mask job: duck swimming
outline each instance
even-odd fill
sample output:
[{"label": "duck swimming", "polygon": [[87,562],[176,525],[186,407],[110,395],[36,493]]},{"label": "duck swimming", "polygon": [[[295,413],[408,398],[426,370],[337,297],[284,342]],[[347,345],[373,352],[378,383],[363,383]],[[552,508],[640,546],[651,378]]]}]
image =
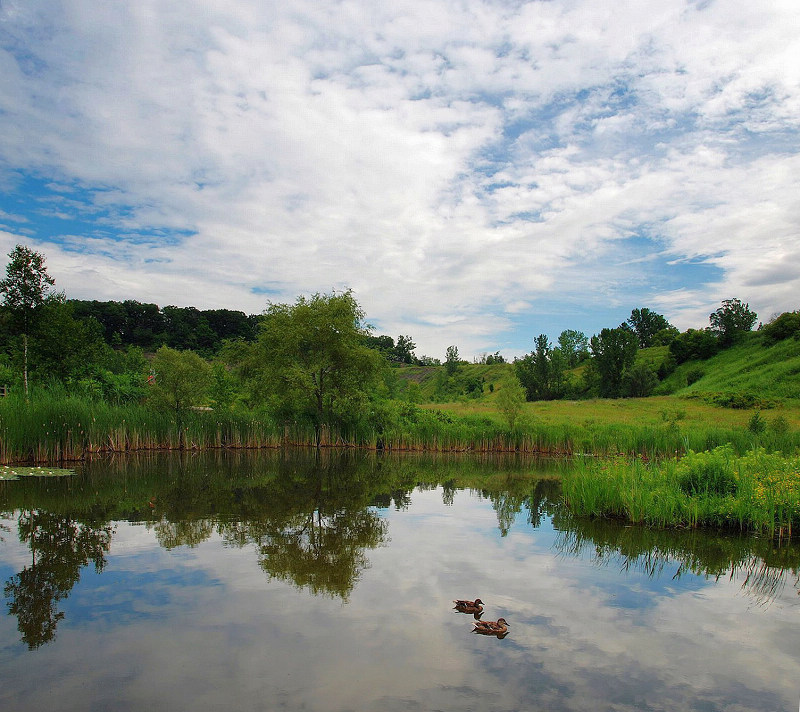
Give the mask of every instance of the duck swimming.
[{"label": "duck swimming", "polygon": [[474,601],[468,600],[454,600],[455,605],[454,609],[462,613],[481,614],[483,610],[483,602],[478,597]]},{"label": "duck swimming", "polygon": [[496,621],[475,621],[473,632],[485,635],[494,635],[500,638],[505,637],[508,631],[508,623],[504,618],[500,618]]}]

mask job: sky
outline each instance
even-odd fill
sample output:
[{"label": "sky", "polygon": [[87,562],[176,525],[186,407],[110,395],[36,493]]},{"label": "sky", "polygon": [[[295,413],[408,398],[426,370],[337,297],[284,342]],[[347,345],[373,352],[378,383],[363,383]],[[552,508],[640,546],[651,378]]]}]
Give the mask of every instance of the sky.
[{"label": "sky", "polygon": [[740,298],[764,320],[800,306],[800,17],[796,0],[556,0],[529,2],[510,0],[292,0],[103,1],[89,0],[0,0],[0,251],[22,243],[45,254],[49,271],[68,298],[135,301],[261,313],[270,302],[292,302],[299,296],[351,289],[378,334],[411,334],[418,354],[441,358],[450,344],[468,359],[498,350],[510,357],[531,351],[534,337],[573,328],[590,335],[625,321],[633,308],[650,307],[681,329],[703,327],[724,298]]}]

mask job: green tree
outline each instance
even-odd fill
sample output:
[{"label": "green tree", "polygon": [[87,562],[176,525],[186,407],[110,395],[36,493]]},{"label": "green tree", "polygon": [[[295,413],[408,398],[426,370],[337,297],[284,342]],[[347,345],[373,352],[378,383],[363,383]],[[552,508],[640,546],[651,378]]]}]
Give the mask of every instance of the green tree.
[{"label": "green tree", "polygon": [[757,321],[757,314],[749,309],[749,304],[743,303],[737,298],[723,300],[719,308],[709,316],[712,331],[717,334],[720,344],[723,348],[729,346],[741,335],[751,330]]},{"label": "green tree", "polygon": [[271,303],[262,317],[259,336],[245,370],[255,396],[267,400],[278,415],[284,418],[307,418],[313,423],[317,445],[321,443],[321,428],[337,419],[342,421],[363,410],[378,380],[382,360],[377,352],[366,345],[365,338],[369,332],[363,321],[364,313],[349,289],[345,293],[315,294],[311,298],[299,297],[294,304]]},{"label": "green tree", "polygon": [[669,346],[670,352],[678,365],[694,359],[707,359],[717,353],[720,345],[717,336],[709,329],[689,329],[672,340]]},{"label": "green tree", "polygon": [[546,335],[541,334],[534,339],[535,350],[515,362],[515,372],[526,391],[528,400],[550,400],[562,397],[564,390],[564,373],[566,362],[560,350],[552,347]]},{"label": "green tree", "polygon": [[201,402],[206,395],[210,384],[211,366],[193,351],[178,351],[162,345],[156,353],[152,361],[152,367],[155,373],[149,398],[154,405],[174,412],[179,433],[179,448],[185,446],[183,428],[184,418],[187,410]]},{"label": "green tree", "polygon": [[400,363],[410,364],[414,363],[414,352],[416,345],[410,336],[406,335],[399,335],[393,350],[393,360],[394,360]]},{"label": "green tree", "polygon": [[455,345],[447,346],[446,353],[445,367],[448,375],[451,376],[455,374],[458,368],[459,362],[460,362],[458,349]]},{"label": "green tree", "polygon": [[646,397],[652,394],[653,390],[658,383],[658,377],[650,367],[645,363],[638,363],[629,368],[626,372],[624,378],[624,390],[628,396],[636,398]]},{"label": "green tree", "polygon": [[647,308],[637,308],[632,310],[631,315],[628,319],[627,322],[636,334],[640,348],[646,348],[654,345],[654,339],[657,333],[671,326],[665,317]]},{"label": "green tree", "polygon": [[599,335],[593,336],[590,341],[592,356],[589,366],[589,374],[601,397],[619,397],[623,390],[623,381],[626,370],[633,365],[638,348],[638,340],[634,332],[628,328],[619,327],[615,329],[602,329]]},{"label": "green tree", "polygon": [[498,408],[507,422],[510,430],[513,430],[516,422],[523,408],[526,398],[526,393],[524,388],[517,377],[510,375],[501,382],[497,390],[497,398],[496,403]]},{"label": "green tree", "polygon": [[21,332],[23,347],[23,379],[25,396],[28,397],[28,337],[43,307],[47,303],[50,291],[55,281],[47,272],[44,255],[22,245],[17,245],[8,255],[10,260],[6,268],[6,278],[0,282],[0,292],[3,296],[3,302],[11,317],[13,324]]},{"label": "green tree", "polygon": [[588,356],[588,339],[584,333],[576,330],[568,329],[561,332],[558,338],[558,346],[563,357],[567,368],[574,368],[583,360]]}]

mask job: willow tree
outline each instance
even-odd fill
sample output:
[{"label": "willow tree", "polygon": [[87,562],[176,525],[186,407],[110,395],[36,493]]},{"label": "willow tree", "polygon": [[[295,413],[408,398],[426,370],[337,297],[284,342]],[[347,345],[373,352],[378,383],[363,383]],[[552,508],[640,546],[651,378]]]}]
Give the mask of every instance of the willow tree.
[{"label": "willow tree", "polygon": [[294,304],[270,303],[260,320],[259,335],[246,368],[256,395],[268,401],[274,411],[285,420],[306,419],[313,423],[316,445],[320,446],[322,426],[363,411],[377,381],[381,366],[381,354],[365,346],[369,328],[364,322],[364,313],[349,289],[343,293],[315,294],[309,298],[300,296]]},{"label": "willow tree", "polygon": [[55,281],[47,272],[43,255],[23,245],[17,245],[8,256],[10,260],[6,268],[6,278],[0,281],[0,292],[3,296],[3,303],[10,315],[12,322],[21,334],[23,346],[23,378],[25,397],[28,398],[28,336],[42,308],[46,304]]}]

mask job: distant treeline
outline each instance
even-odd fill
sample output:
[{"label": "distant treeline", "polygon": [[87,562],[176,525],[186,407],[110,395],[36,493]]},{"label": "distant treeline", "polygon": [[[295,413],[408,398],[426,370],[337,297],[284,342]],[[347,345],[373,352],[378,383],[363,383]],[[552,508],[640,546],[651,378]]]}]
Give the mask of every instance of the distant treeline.
[{"label": "distant treeline", "polygon": [[114,347],[136,346],[146,351],[153,351],[163,345],[180,350],[192,350],[208,356],[217,353],[225,340],[255,341],[257,333],[258,315],[248,315],[241,311],[225,309],[200,310],[194,307],[160,306],[152,303],[142,303],[134,300],[118,301],[76,300],[72,299],[67,301],[72,307],[74,317],[80,319],[94,319],[100,324],[105,342]]}]

